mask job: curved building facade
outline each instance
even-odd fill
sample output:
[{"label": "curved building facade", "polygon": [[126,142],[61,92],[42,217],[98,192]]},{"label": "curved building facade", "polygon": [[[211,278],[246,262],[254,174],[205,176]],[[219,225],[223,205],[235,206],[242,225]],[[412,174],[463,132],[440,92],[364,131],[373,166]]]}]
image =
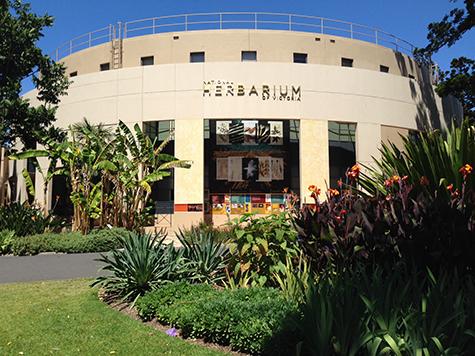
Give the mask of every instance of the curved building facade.
[{"label": "curved building facade", "polygon": [[[131,126],[138,122],[148,134],[163,139],[170,133],[174,139],[167,150],[179,158],[194,161],[191,169],[176,170],[171,178],[156,185],[153,195],[158,226],[177,227],[209,219],[220,225],[230,215],[248,212],[264,214],[281,209],[285,199],[282,190],[287,188],[300,194],[302,203],[309,201],[307,185],[330,186],[356,161],[367,165],[379,156],[380,143],[389,140],[398,144],[402,135],[429,127],[445,127],[450,120],[461,118],[460,105],[454,100],[438,98],[433,89],[434,79],[430,69],[418,65],[412,57],[402,53],[402,40],[387,36],[382,44],[382,33],[372,29],[370,40],[360,38],[363,31],[351,23],[344,34],[323,27],[299,29],[299,17],[290,18],[283,28],[261,28],[257,14],[250,14],[249,26],[230,26],[220,13],[220,18],[209,28],[190,28],[199,21],[163,25],[158,19],[107,27],[100,44],[95,45],[97,34],[87,34],[85,48],[74,52],[75,43],[70,42],[66,53],[55,53],[65,64],[72,83],[58,110],[56,125],[64,128],[85,118],[94,123],[115,124],[120,120]],[[49,191],[51,196],[56,196],[64,183],[57,180]],[[26,94],[34,102],[35,92]],[[36,185],[41,184],[41,177],[36,175]]]}]

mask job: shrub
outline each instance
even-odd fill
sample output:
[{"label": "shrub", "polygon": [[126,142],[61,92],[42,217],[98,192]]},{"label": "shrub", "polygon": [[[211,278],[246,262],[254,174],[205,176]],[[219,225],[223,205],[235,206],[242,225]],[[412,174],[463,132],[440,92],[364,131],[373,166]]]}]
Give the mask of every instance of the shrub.
[{"label": "shrub", "polygon": [[0,208],[0,226],[4,226],[15,232],[15,236],[23,236],[43,233],[49,228],[53,229],[61,226],[61,223],[55,219],[52,215],[45,217],[41,209],[31,206],[27,203],[22,204],[20,203],[16,202]]},{"label": "shrub", "polygon": [[412,136],[402,138],[404,146],[402,151],[393,144],[383,144],[381,150],[381,158],[375,162],[375,167],[369,168],[369,172],[360,177],[359,184],[374,195],[378,191],[385,193],[388,189],[386,182],[388,178],[397,175],[402,177],[406,175],[410,184],[417,185],[421,176],[426,178],[426,185],[421,190],[432,193],[437,191],[439,195],[449,198],[451,193],[446,190],[447,185],[452,184],[454,189],[462,190],[462,186],[464,182],[467,189],[475,190],[475,179],[470,178],[465,181],[463,176],[459,172],[460,168],[467,163],[473,166],[475,162],[475,126],[466,119],[459,128],[454,122],[449,130],[445,131],[434,130],[428,132],[422,131]]},{"label": "shrub", "polygon": [[194,229],[187,232],[179,231],[177,237],[182,245],[183,253],[184,267],[187,279],[194,282],[202,282],[215,284],[221,281],[225,278],[225,269],[229,261],[229,249],[225,243],[215,240],[215,235],[210,231],[201,231]]},{"label": "shrub", "polygon": [[11,250],[11,248],[15,234],[14,231],[10,230],[1,230],[0,233],[0,255],[4,254],[8,254]]},{"label": "shrub", "polygon": [[273,285],[272,274],[278,272],[284,272],[287,257],[296,257],[298,253],[297,234],[293,226],[287,213],[270,215],[262,218],[254,218],[252,214],[246,214],[233,222],[233,233],[230,245],[231,258],[230,267],[230,283],[233,285],[247,286],[249,284],[255,286],[269,286]]},{"label": "shrub", "polygon": [[148,291],[156,289],[163,283],[174,279],[180,276],[179,268],[182,266],[182,251],[176,251],[172,244],[166,246],[163,242],[166,236],[158,234],[154,235],[130,232],[125,236],[119,237],[120,249],[113,251],[111,255],[103,255],[97,260],[104,263],[103,270],[108,271],[108,274],[97,278],[92,284],[92,286],[98,285],[104,289],[108,298],[114,299],[119,298],[135,303],[136,299]]},{"label": "shrub", "polygon": [[247,289],[225,290],[217,291],[208,286],[173,283],[165,286],[140,298],[136,304],[140,314],[149,318],[153,316],[163,323],[167,323],[179,328],[184,337],[200,338],[225,345],[231,345],[232,349],[255,354],[288,354],[293,347],[292,324],[289,323],[290,318],[296,310],[296,306],[286,300],[278,290],[256,287]]},{"label": "shrub", "polygon": [[19,237],[14,238],[12,243],[11,250],[14,255],[34,255],[43,252],[75,253],[103,252],[112,250],[120,246],[118,237],[127,233],[125,229],[115,228],[116,229],[93,230],[89,235],[83,235],[77,232],[59,233],[47,233],[29,236]]},{"label": "shrub", "polygon": [[323,279],[316,285],[312,286],[306,296],[306,301],[301,310],[302,317],[296,320],[302,340],[298,345],[302,355],[357,355],[361,354],[430,355],[472,355],[475,351],[475,338],[473,312],[474,295],[473,290],[475,284],[472,277],[459,278],[457,273],[440,272],[437,279],[431,273],[415,274],[398,270],[390,274],[377,270],[370,274],[361,269],[354,272],[346,272],[342,275]]},{"label": "shrub", "polygon": [[378,193],[373,197],[352,189],[328,190],[326,201],[315,200],[315,206],[307,206],[295,213],[293,220],[298,231],[300,244],[315,270],[320,271],[330,270],[342,271],[362,262],[375,265],[388,266],[400,262],[418,265],[423,271],[427,266],[439,268],[442,264],[450,268],[457,267],[461,271],[473,273],[475,266],[473,255],[475,248],[475,192],[463,186],[462,192],[454,191],[449,200],[439,195],[432,195],[420,193],[416,186],[403,177],[391,177],[391,188],[386,194]]}]

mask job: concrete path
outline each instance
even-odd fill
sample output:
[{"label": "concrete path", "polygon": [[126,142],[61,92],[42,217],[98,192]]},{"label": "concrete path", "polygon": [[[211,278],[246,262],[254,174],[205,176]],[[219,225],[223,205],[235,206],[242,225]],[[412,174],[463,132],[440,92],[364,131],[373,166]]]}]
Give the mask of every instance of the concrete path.
[{"label": "concrete path", "polygon": [[99,257],[100,253],[87,253],[83,254],[42,254],[34,256],[0,256],[0,283],[6,283],[30,281],[51,280],[58,280],[78,278],[93,278],[100,274],[101,263],[93,260]]}]

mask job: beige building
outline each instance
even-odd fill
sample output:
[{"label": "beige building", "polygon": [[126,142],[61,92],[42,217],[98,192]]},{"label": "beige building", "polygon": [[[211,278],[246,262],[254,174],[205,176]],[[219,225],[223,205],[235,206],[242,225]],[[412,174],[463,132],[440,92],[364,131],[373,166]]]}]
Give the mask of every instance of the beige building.
[{"label": "beige building", "polygon": [[[153,194],[157,217],[155,224],[175,228],[209,218],[218,224],[226,221],[227,216],[249,212],[263,214],[279,210],[285,202],[284,187],[299,193],[303,203],[309,201],[307,188],[311,183],[323,188],[334,183],[354,161],[368,164],[376,157],[382,141],[400,142],[399,134],[407,135],[410,131],[432,127],[445,127],[447,122],[461,116],[460,105],[456,101],[438,98],[433,89],[434,79],[430,69],[421,66],[403,52],[412,50],[408,43],[386,33],[363,26],[319,18],[280,14],[267,21],[268,14],[209,14],[149,19],[108,27],[69,42],[54,54],[65,63],[73,83],[59,106],[57,125],[64,128],[85,118],[94,123],[116,124],[119,119],[130,125],[139,123],[148,134],[162,139],[171,133],[175,136],[168,150],[179,158],[193,161],[192,168],[176,170],[172,178],[159,183]],[[64,181],[57,179],[49,190],[51,197],[64,192]],[[36,186],[42,185],[41,176],[36,175]],[[34,103],[35,92],[26,94]]]}]

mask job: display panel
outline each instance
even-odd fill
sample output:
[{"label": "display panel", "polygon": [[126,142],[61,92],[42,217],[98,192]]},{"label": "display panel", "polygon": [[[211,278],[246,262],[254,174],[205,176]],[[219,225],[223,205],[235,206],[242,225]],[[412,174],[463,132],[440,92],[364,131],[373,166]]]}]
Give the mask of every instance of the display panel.
[{"label": "display panel", "polygon": [[281,193],[284,189],[295,192],[299,192],[299,122],[295,120],[237,120],[205,120],[205,189],[208,199],[208,212],[214,214],[237,214],[250,213],[265,214],[283,210],[286,202],[285,195]]}]

